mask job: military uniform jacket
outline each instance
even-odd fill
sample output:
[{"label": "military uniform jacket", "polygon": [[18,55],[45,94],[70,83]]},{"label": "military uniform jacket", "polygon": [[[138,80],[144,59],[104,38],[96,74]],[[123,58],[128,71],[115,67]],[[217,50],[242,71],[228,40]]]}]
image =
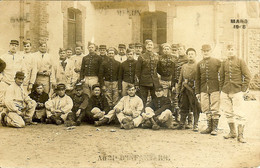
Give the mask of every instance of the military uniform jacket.
[{"label": "military uniform jacket", "polygon": [[153,99],[152,100],[152,101],[146,106],[151,108],[153,109],[156,116],[161,114],[161,113],[167,109],[169,109],[170,111],[171,106],[171,102],[169,98],[163,96],[161,97],[157,97]]},{"label": "military uniform jacket", "polygon": [[184,64],[188,63],[188,60],[187,55],[183,55],[183,56],[180,55],[175,62],[174,71],[172,75],[172,84],[171,82],[172,87],[175,87],[175,84],[179,82],[178,81],[180,76],[181,69]]},{"label": "military uniform jacket", "polygon": [[110,59],[110,58],[106,60],[101,64],[99,72],[99,79],[101,86],[104,86],[104,81],[107,81],[112,82],[117,81],[119,80],[119,76],[120,64],[119,62],[113,59]]},{"label": "military uniform jacket", "polygon": [[99,72],[100,64],[101,66],[102,60],[100,56],[99,56],[95,53],[91,53],[87,55],[88,56],[83,57],[81,68],[80,77],[81,80],[84,79],[85,76],[98,76]]},{"label": "military uniform jacket", "polygon": [[122,81],[134,84],[135,82],[135,70],[137,61],[135,60],[128,60],[124,62],[121,65],[119,73],[120,81]]},{"label": "military uniform jacket", "polygon": [[246,91],[249,85],[250,80],[251,76],[249,70],[244,61],[236,57],[232,57],[222,62],[222,63],[220,71],[220,87],[223,92],[228,94],[229,93],[237,93],[241,91]]},{"label": "military uniform jacket", "polygon": [[109,111],[110,110],[106,97],[103,95],[98,96],[92,95],[89,100],[88,103],[87,109],[86,112],[89,113],[90,113],[93,108],[96,107],[100,109],[100,110],[105,112],[106,115]]},{"label": "military uniform jacket", "polygon": [[72,111],[75,112],[80,109],[84,110],[86,109],[88,105],[89,99],[88,95],[83,93],[82,94],[81,96],[77,96],[75,93],[72,95],[71,96],[73,102],[73,106]]},{"label": "military uniform jacket", "polygon": [[211,93],[217,91],[219,91],[219,70],[221,65],[221,61],[215,58],[210,57],[202,60],[197,64],[196,77],[195,85],[196,83],[195,89],[195,93],[198,94],[202,92],[205,93]]},{"label": "military uniform jacket", "polygon": [[159,61],[157,67],[158,74],[162,75],[161,76],[161,79],[165,81],[171,81],[172,77],[173,72],[174,73],[175,68],[174,57],[173,59],[172,55],[162,55],[159,59]]},{"label": "military uniform jacket", "polygon": [[159,60],[157,54],[152,52],[147,52],[138,57],[137,66],[136,64],[136,69],[135,73],[137,77],[137,82],[136,80],[135,85],[139,86],[144,86],[157,87],[159,84],[159,79],[157,73],[157,65]]}]

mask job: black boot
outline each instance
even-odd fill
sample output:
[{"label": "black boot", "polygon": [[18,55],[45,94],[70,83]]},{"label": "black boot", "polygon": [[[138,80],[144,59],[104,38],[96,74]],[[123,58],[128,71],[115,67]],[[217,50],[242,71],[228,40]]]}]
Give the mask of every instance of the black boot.
[{"label": "black boot", "polygon": [[207,126],[206,130],[201,131],[201,134],[210,134],[212,131],[212,117],[209,113],[207,116]]},{"label": "black boot", "polygon": [[1,115],[1,122],[2,126],[6,127],[7,125],[5,121],[6,113],[2,112]]},{"label": "black boot", "polygon": [[219,119],[213,119],[212,130],[211,135],[212,135],[216,136],[218,131],[218,127]]},{"label": "black boot", "polygon": [[191,111],[188,115],[188,126],[187,124],[186,129],[192,129],[193,118],[193,114]]},{"label": "black boot", "polygon": [[186,123],[187,114],[183,113],[181,113],[181,118],[180,119],[179,126],[176,128],[179,130],[184,130],[185,128],[185,121]]},{"label": "black boot", "polygon": [[103,118],[103,119],[99,121],[95,121],[94,124],[96,127],[104,125],[108,123],[109,119],[107,118]]},{"label": "black boot", "polygon": [[243,136],[244,129],[244,125],[240,124],[238,126],[238,135],[237,140],[242,143],[246,143],[246,142]]},{"label": "black boot", "polygon": [[231,139],[232,137],[232,139],[237,137],[235,126],[235,123],[229,123],[230,133],[227,135],[223,137],[226,139]]}]

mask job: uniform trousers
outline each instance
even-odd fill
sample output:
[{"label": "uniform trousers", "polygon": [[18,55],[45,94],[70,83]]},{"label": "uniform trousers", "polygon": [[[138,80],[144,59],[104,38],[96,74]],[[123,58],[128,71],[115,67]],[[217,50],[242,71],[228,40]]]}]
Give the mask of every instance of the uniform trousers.
[{"label": "uniform trousers", "polygon": [[104,81],[104,84],[106,88],[105,95],[106,99],[107,97],[108,105],[111,107],[115,106],[119,99],[118,85],[118,81],[111,82],[107,81]]},{"label": "uniform trousers", "polygon": [[201,92],[200,96],[201,98],[201,109],[203,113],[206,113],[206,115],[212,116],[213,119],[218,119],[220,117],[219,106],[220,99],[220,95],[219,91],[215,91],[217,92],[207,93]]},{"label": "uniform trousers", "polygon": [[[160,123],[164,124],[168,127],[172,126],[173,121],[172,112],[168,109],[167,109],[164,111],[159,115],[157,117],[160,122]],[[145,110],[144,114],[143,112],[142,115],[143,119],[146,120],[147,120],[153,117],[155,114],[153,109],[149,107],[146,107]]]},{"label": "uniform trousers", "polygon": [[9,85],[10,84],[8,84],[5,82],[1,81],[0,84],[0,103],[4,103],[4,98],[6,90]]},{"label": "uniform trousers", "polygon": [[152,99],[156,97],[155,92],[155,87],[153,86],[140,86],[140,90],[141,98],[143,101],[143,102],[145,106],[147,102],[148,92],[149,90],[152,98]]}]

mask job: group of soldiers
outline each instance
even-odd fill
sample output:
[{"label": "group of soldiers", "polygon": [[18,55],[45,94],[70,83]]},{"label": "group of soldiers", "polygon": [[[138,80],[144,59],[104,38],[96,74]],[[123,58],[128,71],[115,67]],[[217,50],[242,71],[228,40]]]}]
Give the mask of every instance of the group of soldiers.
[{"label": "group of soldiers", "polygon": [[[83,44],[77,43],[75,50],[69,49],[59,49],[59,62],[54,60],[52,56],[48,54],[48,48],[45,42],[40,43],[39,51],[35,53],[31,52],[32,43],[28,40],[23,42],[24,52],[18,53],[19,40],[11,40],[9,51],[0,57],[0,70],[1,74],[0,91],[1,122],[3,126],[8,126],[20,128],[26,125],[34,125],[40,122],[59,125],[63,123],[67,126],[78,126],[84,121],[99,126],[119,122],[121,129],[132,129],[136,127],[151,128],[155,130],[165,127],[172,129],[192,129],[197,132],[200,113],[206,113],[207,119],[207,128],[200,133],[205,134],[217,135],[221,108],[227,118],[231,133],[223,137],[228,139],[237,137],[239,142],[245,142],[243,134],[246,117],[245,112],[240,110],[243,99],[243,92],[247,91],[250,80],[250,73],[244,61],[237,57],[235,45],[230,44],[225,47],[226,60],[221,61],[212,57],[212,48],[209,44],[202,45],[201,51],[203,58],[200,62],[196,63],[197,51],[193,48],[186,49],[182,44],[170,45],[166,43],[161,45],[162,51],[158,53],[153,52],[154,44],[152,40],[146,40],[144,44],[139,43],[131,44],[127,48],[125,44],[119,44],[118,49],[104,45],[97,46],[94,42],[88,44],[88,55],[83,55]],[[236,132],[235,122],[238,122],[238,136]]]}]

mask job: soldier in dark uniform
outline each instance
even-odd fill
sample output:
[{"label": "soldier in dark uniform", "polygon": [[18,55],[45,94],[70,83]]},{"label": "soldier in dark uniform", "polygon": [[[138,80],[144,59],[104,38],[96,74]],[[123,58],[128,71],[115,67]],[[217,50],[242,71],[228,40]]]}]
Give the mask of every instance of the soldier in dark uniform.
[{"label": "soldier in dark uniform", "polygon": [[142,126],[143,128],[152,127],[152,129],[156,130],[160,129],[160,126],[165,126],[168,128],[172,129],[173,127],[173,119],[171,110],[171,104],[170,99],[164,96],[163,95],[163,87],[161,86],[157,86],[155,94],[156,94],[156,97],[145,107],[145,111],[143,114],[142,112],[143,122]]},{"label": "soldier in dark uniform", "polygon": [[108,51],[108,59],[101,64],[99,72],[99,78],[100,84],[102,87],[103,91],[105,91],[105,95],[108,101],[110,108],[112,109],[119,99],[119,93],[121,93],[121,85],[119,81],[119,77],[120,63],[114,59],[115,53],[115,49],[113,48],[109,48]]},{"label": "soldier in dark uniform", "polygon": [[106,53],[107,48],[106,45],[100,45],[99,47],[99,51],[100,55],[99,55],[102,59],[102,61],[106,60],[108,58],[107,55],[107,51]]},{"label": "soldier in dark uniform", "polygon": [[102,58],[95,53],[95,44],[91,43],[90,42],[88,49],[89,47],[89,53],[87,56],[83,57],[81,68],[80,76],[80,80],[84,82],[83,85],[84,93],[88,94],[90,98],[91,88],[93,85],[98,83],[98,81],[99,69],[102,62]]},{"label": "soldier in dark uniform", "polygon": [[68,114],[65,124],[68,126],[77,125],[78,127],[85,118],[86,109],[88,105],[89,97],[87,94],[83,93],[83,87],[81,83],[75,85],[75,92],[74,94],[70,96],[73,102],[73,106],[71,111],[73,111]]},{"label": "soldier in dark uniform", "polygon": [[[198,123],[200,111],[200,106],[195,95],[195,85],[196,67],[195,56],[196,58],[196,53],[195,49],[191,48],[187,49],[186,53],[188,56],[188,63],[183,65],[181,71],[178,86],[176,90],[177,94],[180,99],[181,105],[180,103],[181,116],[180,123],[178,129],[185,129],[185,124],[186,120],[187,117],[190,112],[193,112],[194,119],[194,123],[193,130],[197,132],[198,130]],[[189,125],[186,128],[191,128],[191,125]],[[187,124],[191,124],[193,123],[189,123]]]},{"label": "soldier in dark uniform", "polygon": [[206,44],[204,45],[203,45],[201,51],[202,49],[203,60],[200,61],[197,65],[195,87],[195,91],[197,99],[200,100],[201,104],[201,108],[203,113],[206,113],[207,121],[207,125],[208,125],[207,129],[201,132],[202,134],[206,134],[217,135],[217,131],[219,119],[220,118],[219,107],[220,96],[219,87],[219,81],[218,77],[219,75],[219,71],[221,64],[220,60],[211,57],[212,49],[211,51],[211,46],[207,44]]},{"label": "soldier in dark uniform", "polygon": [[128,59],[124,62],[121,65],[120,72],[119,70],[119,75],[120,81],[118,82],[122,82],[122,96],[126,96],[127,94],[127,85],[130,84],[134,84],[135,82],[135,70],[137,61],[135,60],[134,59],[134,52],[130,50],[127,50],[127,55]]},{"label": "soldier in dark uniform", "polygon": [[138,57],[142,55],[143,49],[143,45],[140,43],[135,43],[135,52],[134,59],[137,60],[138,60]]},{"label": "soldier in dark uniform", "polygon": [[114,59],[119,62],[122,63],[127,60],[126,51],[126,45],[124,44],[119,44],[118,47],[118,54],[115,54]]},{"label": "soldier in dark uniform", "polygon": [[[237,138],[238,142],[244,143],[246,142],[243,136],[244,128],[246,121],[246,115],[245,111],[241,110],[241,106],[243,103],[243,92],[247,91],[250,81],[251,76],[249,70],[244,61],[236,56],[236,49],[233,44],[227,46],[227,58],[222,64],[220,71],[220,83],[221,93],[220,97],[221,103],[221,107],[226,115],[230,130],[230,133],[223,138],[228,139]],[[237,137],[235,126],[235,120],[238,125],[238,135]]]},{"label": "soldier in dark uniform", "polygon": [[135,84],[137,88],[137,90],[140,88],[141,97],[144,103],[144,105],[146,104],[148,95],[148,92],[149,90],[152,97],[152,99],[155,98],[155,87],[158,87],[159,85],[159,79],[157,73],[157,66],[159,59],[158,60],[158,55],[152,51],[154,47],[152,40],[146,40],[145,42],[146,52],[140,56],[138,58],[136,69],[135,73],[137,77],[136,83]]},{"label": "soldier in dark uniform", "polygon": [[178,57],[178,53],[177,44],[172,44],[171,49],[172,49],[172,53],[171,54],[174,60],[177,60]]}]

